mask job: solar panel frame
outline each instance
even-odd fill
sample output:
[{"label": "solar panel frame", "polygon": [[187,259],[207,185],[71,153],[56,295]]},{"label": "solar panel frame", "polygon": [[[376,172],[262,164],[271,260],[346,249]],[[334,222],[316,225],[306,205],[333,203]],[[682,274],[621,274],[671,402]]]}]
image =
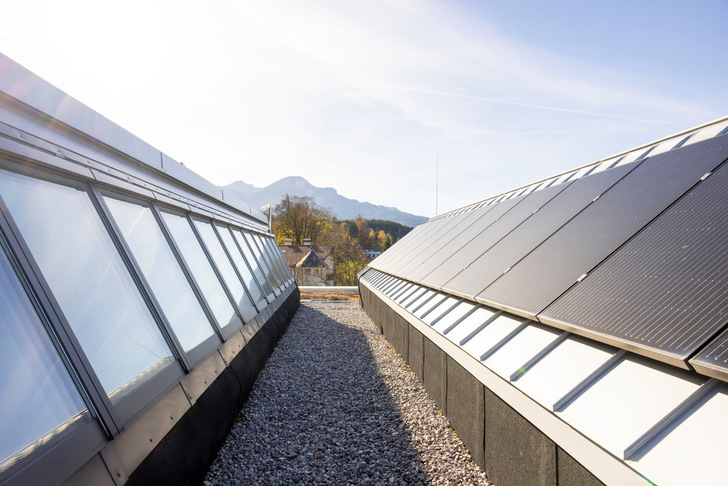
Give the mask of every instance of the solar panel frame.
[{"label": "solar panel frame", "polygon": [[[537,216],[544,206],[573,184],[573,182],[567,182],[562,184],[552,186],[529,194],[518,204],[507,212],[481,232],[475,235],[466,242],[464,237],[453,240],[442,248],[418,268],[412,277],[432,286],[441,288],[456,275],[469,266],[472,262],[530,219]],[[433,269],[422,277],[418,276],[431,268]]]},{"label": "solar panel frame", "polygon": [[[431,264],[441,262],[447,256],[439,251],[456,241],[468,241],[493,224],[505,214],[524,200],[529,196],[510,198],[501,202],[484,214],[477,218],[470,218],[464,219],[456,226],[444,231],[440,239],[425,246],[423,251],[407,265],[397,269],[400,273],[415,281],[423,283],[421,279],[433,269]],[[441,255],[441,260],[436,260],[432,257],[437,254]]]},{"label": "solar panel frame", "polygon": [[442,290],[466,297],[473,298],[504,273],[514,266],[543,241],[554,233],[589,204],[633,169],[637,165],[625,165],[576,180],[547,203],[536,213],[495,244],[469,263],[466,268],[440,286]]},{"label": "solar panel frame", "polygon": [[596,331],[604,339],[615,338],[636,352],[687,369],[687,360],[722,329],[728,320],[728,197],[728,165],[723,165],[699,183],[598,266],[584,279],[564,294],[539,315],[539,320],[578,328],[585,332]]},{"label": "solar panel frame", "polygon": [[627,175],[535,249],[506,274],[502,275],[476,297],[477,301],[503,309],[522,316],[533,318],[538,314],[686,192],[707,172],[711,171],[724,161],[728,137],[720,137],[646,159]]}]

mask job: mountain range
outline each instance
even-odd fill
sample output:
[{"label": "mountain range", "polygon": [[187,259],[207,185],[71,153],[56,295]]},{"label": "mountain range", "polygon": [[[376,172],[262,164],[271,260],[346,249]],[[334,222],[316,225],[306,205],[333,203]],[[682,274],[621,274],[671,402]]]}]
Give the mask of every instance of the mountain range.
[{"label": "mountain range", "polygon": [[294,196],[305,196],[312,197],[319,206],[330,209],[337,219],[353,219],[360,216],[366,219],[378,219],[394,221],[407,226],[414,227],[426,221],[426,217],[415,215],[401,211],[396,208],[364,202],[342,196],[333,187],[322,188],[314,186],[301,176],[290,176],[279,180],[263,188],[258,188],[242,181],[237,181],[222,187],[226,191],[232,191],[239,198],[257,208],[270,204],[274,206],[287,194]]}]

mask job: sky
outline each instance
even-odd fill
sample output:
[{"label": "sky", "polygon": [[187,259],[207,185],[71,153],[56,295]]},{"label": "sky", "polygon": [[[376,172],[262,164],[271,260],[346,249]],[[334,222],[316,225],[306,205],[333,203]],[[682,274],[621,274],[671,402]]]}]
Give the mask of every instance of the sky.
[{"label": "sky", "polygon": [[724,51],[728,35],[728,1],[619,0],[607,2],[562,1],[416,0],[174,0],[129,0],[122,2],[25,0],[4,5],[0,37],[1,52],[217,185],[243,180],[260,188],[286,176],[302,176],[318,187],[334,187],[341,195],[425,216],[446,212],[728,115],[728,65]]}]

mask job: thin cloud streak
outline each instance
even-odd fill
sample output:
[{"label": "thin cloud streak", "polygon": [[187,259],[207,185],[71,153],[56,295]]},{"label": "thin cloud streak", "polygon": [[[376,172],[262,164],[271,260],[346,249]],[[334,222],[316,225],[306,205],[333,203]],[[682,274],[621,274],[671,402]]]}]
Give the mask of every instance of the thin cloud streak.
[{"label": "thin cloud streak", "polygon": [[[315,79],[319,79],[355,85],[362,85],[386,89],[443,96],[464,99],[470,99],[489,103],[540,110],[608,118],[671,126],[682,127],[683,124],[666,121],[635,117],[592,111],[520,102],[438,90],[408,86],[403,86],[364,80],[356,80],[316,74],[274,69],[248,65],[238,66],[239,68],[252,70]],[[545,134],[549,133],[553,134],[566,133],[558,130],[558,132],[492,132],[497,133],[531,134],[536,133]],[[477,133],[489,133],[487,132],[473,132]]]}]

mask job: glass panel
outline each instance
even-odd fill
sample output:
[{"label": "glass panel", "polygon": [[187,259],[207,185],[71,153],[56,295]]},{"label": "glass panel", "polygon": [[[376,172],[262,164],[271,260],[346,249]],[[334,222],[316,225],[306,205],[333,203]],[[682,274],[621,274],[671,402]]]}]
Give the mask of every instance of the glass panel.
[{"label": "glass panel", "polygon": [[549,409],[559,400],[590,374],[607,361],[614,353],[613,348],[575,336],[570,336],[544,357],[532,368],[514,383],[531,397]]},{"label": "glass panel", "polygon": [[256,234],[255,237],[259,240],[261,244],[268,252],[272,259],[274,259],[278,261],[285,276],[289,279],[293,277],[293,275],[279,250],[277,246],[274,242],[272,238],[266,237]]},{"label": "glass panel", "polygon": [[265,260],[256,257],[243,236],[243,233],[237,229],[233,229],[233,233],[241,249],[246,260],[253,269],[254,274],[258,282],[267,294],[273,293],[273,288],[271,284],[264,274],[264,272],[269,273],[271,278],[273,278],[272,282],[276,282],[275,281]]},{"label": "glass panel", "polygon": [[625,449],[666,415],[698,388],[702,379],[672,367],[637,356],[625,359],[593,385],[566,408],[561,414],[563,419],[595,442],[621,458]]},{"label": "glass panel", "polygon": [[561,334],[561,331],[556,331],[535,325],[529,325],[506,343],[501,348],[483,362],[486,366],[507,380],[516,371]]},{"label": "glass panel", "polygon": [[162,211],[162,216],[183,257],[220,326],[224,328],[228,326],[241,327],[242,323],[214,271],[190,225],[186,217]]},{"label": "glass panel", "polygon": [[725,439],[728,435],[728,420],[725,419],[728,408],[728,389],[724,384],[720,390],[680,423],[642,458],[630,464],[656,484],[701,485],[716,485],[725,483],[726,477],[724,462],[728,454],[728,443]]},{"label": "glass panel", "polygon": [[213,329],[199,301],[173,253],[150,208],[108,197],[104,198],[117,224],[168,321],[184,350],[189,351],[213,335]]},{"label": "glass panel", "polygon": [[0,395],[2,402],[0,413],[0,463],[81,412],[86,408],[36,313],[2,250],[0,249],[0,324],[0,365],[3,371],[0,375]]},{"label": "glass panel", "polygon": [[172,354],[147,306],[100,218],[86,191],[3,172],[0,181],[0,192],[61,308],[107,393],[111,393],[142,373],[148,378],[152,367],[161,366],[172,359]]},{"label": "glass panel", "polygon": [[265,300],[265,298],[249,267],[248,267],[229,230],[226,226],[215,224],[217,231],[220,236],[240,275],[254,302],[257,303]]},{"label": "glass panel", "polygon": [[259,258],[263,258],[271,269],[278,283],[278,286],[282,286],[287,279],[284,275],[280,265],[262,246],[262,241],[258,241],[252,233],[245,232],[244,235],[246,239],[255,253]]},{"label": "glass panel", "polygon": [[203,241],[232,295],[237,303],[241,313],[245,315],[249,310],[253,308],[253,304],[250,299],[244,288],[222,246],[214,231],[211,223],[194,219],[194,223],[200,234]]}]

